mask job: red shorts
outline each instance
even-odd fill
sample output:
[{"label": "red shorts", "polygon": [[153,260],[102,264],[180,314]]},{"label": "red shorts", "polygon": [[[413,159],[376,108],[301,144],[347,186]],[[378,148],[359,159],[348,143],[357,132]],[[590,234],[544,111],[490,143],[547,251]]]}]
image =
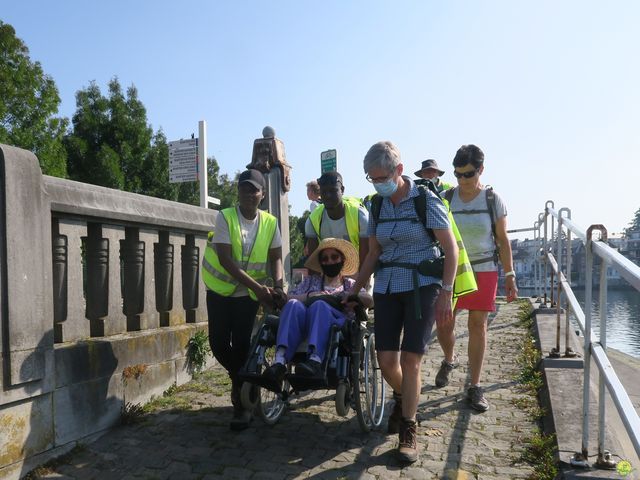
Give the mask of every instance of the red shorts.
[{"label": "red shorts", "polygon": [[456,310],[469,310],[486,311],[491,312],[495,311],[495,300],[497,292],[498,274],[497,270],[492,272],[476,272],[475,275],[478,287],[477,291],[463,296],[459,298],[455,307]]}]

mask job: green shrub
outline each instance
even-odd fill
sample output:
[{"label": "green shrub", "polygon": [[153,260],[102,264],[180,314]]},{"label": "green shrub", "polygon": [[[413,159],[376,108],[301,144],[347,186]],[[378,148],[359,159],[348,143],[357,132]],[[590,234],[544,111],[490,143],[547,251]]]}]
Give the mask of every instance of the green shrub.
[{"label": "green shrub", "polygon": [[202,330],[199,330],[191,337],[187,343],[187,367],[189,372],[194,373],[200,373],[203,369],[206,363],[206,358],[211,352],[208,340],[208,336],[206,332]]}]

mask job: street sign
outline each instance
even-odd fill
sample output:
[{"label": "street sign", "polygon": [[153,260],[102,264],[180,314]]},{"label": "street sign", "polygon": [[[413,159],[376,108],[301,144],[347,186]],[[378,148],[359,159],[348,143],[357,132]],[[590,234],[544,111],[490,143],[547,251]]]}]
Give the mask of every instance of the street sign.
[{"label": "street sign", "polygon": [[334,148],[323,152],[321,152],[321,174],[332,171],[337,171],[337,152]]},{"label": "street sign", "polygon": [[169,149],[169,169],[170,183],[177,183],[198,181],[198,138],[174,141],[168,143]]}]

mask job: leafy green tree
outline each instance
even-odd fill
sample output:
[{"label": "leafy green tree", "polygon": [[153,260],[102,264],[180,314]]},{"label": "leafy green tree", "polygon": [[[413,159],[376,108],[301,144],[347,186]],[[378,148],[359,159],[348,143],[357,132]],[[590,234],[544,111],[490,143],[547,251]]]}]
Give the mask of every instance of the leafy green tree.
[{"label": "leafy green tree", "polygon": [[153,137],[151,146],[144,160],[142,168],[140,172],[140,179],[144,194],[159,198],[178,201],[178,184],[169,183],[169,162],[168,145],[166,137],[160,129]]},{"label": "leafy green tree", "polygon": [[632,232],[635,232],[640,231],[640,207],[635,213],[633,218],[629,225],[629,227],[625,228],[624,231],[625,235],[627,235]]},{"label": "leafy green tree", "polygon": [[232,177],[227,174],[220,174],[218,165],[214,158],[209,164],[209,194],[215,198],[219,198],[221,202],[219,208],[221,209],[229,207],[237,203],[237,184],[238,178],[241,172],[236,172],[234,176]]},{"label": "leafy green tree", "polygon": [[105,98],[101,93],[99,87],[92,81],[88,88],[76,92],[76,112],[72,117],[73,130],[65,139],[68,155],[69,175],[75,180],[138,193],[146,193],[147,189],[157,191],[159,186],[153,181],[149,187],[143,183],[145,179],[149,182],[149,176],[144,171],[149,165],[149,157],[159,159],[162,152],[162,135],[154,139],[159,144],[157,150],[152,150],[153,131],[147,123],[146,109],[138,97],[136,88],[132,86],[128,88],[125,97],[117,77],[108,82],[109,96]]},{"label": "leafy green tree", "polygon": [[63,138],[68,123],[67,119],[54,117],[58,110],[60,99],[57,88],[52,78],[44,73],[39,62],[31,62],[29,55],[29,50],[22,40],[16,37],[14,27],[0,21],[0,142],[20,147],[34,152],[38,158],[43,173],[64,178],[67,174],[66,163],[66,154],[63,144]]},{"label": "leafy green tree", "polygon": [[[237,202],[237,181],[240,172],[237,172],[232,178],[227,174],[220,174],[220,168],[215,157],[208,157],[208,186],[209,196],[220,199],[221,203],[215,208],[222,209],[235,205]],[[177,192],[175,199],[180,202],[195,205],[199,205],[199,182],[185,182],[176,184]]]},{"label": "leafy green tree", "polygon": [[304,226],[310,213],[309,211],[305,211],[301,217],[291,215],[289,217],[290,233],[290,242],[291,262],[292,268],[299,268],[303,266],[304,247],[305,243]]}]

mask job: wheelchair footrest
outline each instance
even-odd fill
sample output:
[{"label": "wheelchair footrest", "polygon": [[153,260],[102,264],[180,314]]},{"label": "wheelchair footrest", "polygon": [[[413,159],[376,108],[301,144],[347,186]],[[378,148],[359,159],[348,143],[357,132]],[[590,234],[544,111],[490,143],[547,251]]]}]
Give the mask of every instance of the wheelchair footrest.
[{"label": "wheelchair footrest", "polygon": [[321,389],[328,388],[328,382],[326,376],[320,377],[312,377],[301,375],[289,374],[287,377],[291,386],[294,391],[316,390]]}]

